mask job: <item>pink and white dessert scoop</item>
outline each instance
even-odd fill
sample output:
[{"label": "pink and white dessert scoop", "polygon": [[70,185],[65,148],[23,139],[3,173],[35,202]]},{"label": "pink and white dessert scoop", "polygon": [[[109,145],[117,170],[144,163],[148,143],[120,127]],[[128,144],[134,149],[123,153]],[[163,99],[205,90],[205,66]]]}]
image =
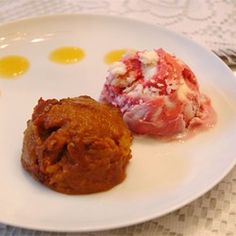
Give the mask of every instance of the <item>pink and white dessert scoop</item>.
[{"label": "pink and white dessert scoop", "polygon": [[124,120],[132,131],[137,134],[143,134],[155,136],[175,136],[181,134],[186,134],[198,128],[205,128],[212,127],[216,121],[216,115],[210,100],[207,96],[200,93],[198,82],[194,74],[191,70],[184,62],[162,49],[155,50],[132,51],[123,56],[121,60],[112,64],[109,69],[108,73],[100,98],[101,101],[110,103],[120,108]]}]

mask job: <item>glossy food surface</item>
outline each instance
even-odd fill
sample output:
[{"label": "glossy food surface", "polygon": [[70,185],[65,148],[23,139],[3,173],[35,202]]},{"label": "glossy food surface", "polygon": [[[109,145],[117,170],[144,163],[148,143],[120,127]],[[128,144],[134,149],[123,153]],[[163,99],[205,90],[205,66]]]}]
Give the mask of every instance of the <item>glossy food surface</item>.
[{"label": "glossy food surface", "polygon": [[40,99],[37,106],[35,107],[34,112],[25,132],[22,157],[22,163],[24,167],[33,176],[41,182],[51,188],[62,193],[75,194],[82,194],[102,191],[110,189],[124,180],[125,176],[126,165],[131,157],[131,152],[130,147],[132,138],[130,133],[124,122],[118,109],[112,106],[99,103],[87,96],[82,96],[77,98],[73,98],[63,99],[59,101],[55,99],[45,100]]}]

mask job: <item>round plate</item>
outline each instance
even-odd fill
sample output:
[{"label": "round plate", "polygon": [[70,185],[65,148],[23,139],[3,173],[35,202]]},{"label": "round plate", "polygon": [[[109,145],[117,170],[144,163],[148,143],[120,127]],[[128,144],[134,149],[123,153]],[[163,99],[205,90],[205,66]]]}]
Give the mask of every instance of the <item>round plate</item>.
[{"label": "round plate", "polygon": [[[148,220],[162,215],[181,207],[200,196],[211,188],[225,176],[235,164],[236,158],[236,121],[236,79],[230,71],[215,55],[193,42],[177,34],[152,25],[126,19],[103,16],[81,15],[65,15],[37,18],[12,23],[0,26],[0,40],[1,56],[12,54],[27,57],[30,63],[30,67],[27,73],[14,80],[0,79],[0,190],[0,222],[12,225],[41,230],[58,231],[89,231],[109,229],[130,225]],[[34,180],[22,169],[20,161],[23,133],[26,126],[26,122],[31,116],[33,108],[40,97],[46,98],[54,98],[73,97],[86,94],[98,100],[106,76],[107,66],[104,62],[104,55],[111,50],[123,48],[141,49],[152,49],[162,47],[182,59],[190,66],[197,76],[203,92],[210,96],[218,117],[217,125],[211,129],[182,142],[173,141],[169,142],[139,137],[135,137],[132,147],[133,158],[128,167],[127,176],[124,182],[109,191],[100,193],[87,195],[69,196],[52,191]],[[53,49],[64,46],[77,46],[83,49],[86,55],[81,62],[70,65],[62,65],[51,62],[47,57]]]}]

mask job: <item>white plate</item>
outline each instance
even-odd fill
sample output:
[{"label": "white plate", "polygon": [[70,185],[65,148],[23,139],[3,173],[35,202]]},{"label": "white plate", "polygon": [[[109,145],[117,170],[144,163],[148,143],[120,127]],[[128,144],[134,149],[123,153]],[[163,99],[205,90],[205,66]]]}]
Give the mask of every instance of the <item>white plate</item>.
[{"label": "white plate", "polygon": [[[116,228],[142,222],[163,215],[180,207],[195,199],[210,189],[225,176],[234,165],[236,160],[236,80],[228,68],[214,55],[193,42],[185,38],[167,30],[143,23],[126,19],[101,16],[75,15],[38,18],[16,22],[0,27],[0,38],[1,56],[11,54],[23,55],[29,59],[31,64],[29,71],[20,78],[13,80],[0,79],[0,183],[0,222],[23,227],[42,230],[59,231],[89,231]],[[26,122],[30,117],[34,106],[39,98],[54,98],[71,97],[86,94],[98,99],[105,78],[107,66],[103,61],[104,54],[112,49],[123,48],[149,49],[162,47],[182,58],[192,69],[196,74],[201,85],[201,90],[210,96],[218,115],[218,123],[213,129],[202,133],[184,142],[175,142],[167,143],[156,140],[136,138],[132,147],[133,159],[129,165],[126,181],[109,191],[97,194],[78,196],[68,196],[54,192],[33,180],[21,167],[20,160],[23,132],[26,126]],[[69,65],[59,65],[48,61],[48,55],[51,50],[66,45],[74,45],[83,48],[86,53],[85,59],[77,64]]]}]

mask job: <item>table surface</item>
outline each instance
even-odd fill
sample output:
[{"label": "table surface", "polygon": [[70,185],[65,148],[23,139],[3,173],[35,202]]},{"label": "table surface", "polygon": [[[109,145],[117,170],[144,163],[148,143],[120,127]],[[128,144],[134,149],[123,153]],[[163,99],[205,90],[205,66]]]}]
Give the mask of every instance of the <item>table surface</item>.
[{"label": "table surface", "polygon": [[[16,1],[12,0],[0,0],[0,23],[5,23],[14,20],[36,16],[69,13],[86,13],[116,15],[142,20],[150,23],[164,26],[169,29],[182,33],[208,48],[214,50],[219,51],[229,48],[236,50],[236,1],[224,0],[212,1],[214,0],[178,0],[174,1],[160,0],[91,0],[87,1],[63,0],[20,0]],[[95,236],[106,235],[160,235],[179,236],[190,235],[195,236],[210,235],[219,235],[232,236],[236,235],[236,166],[218,185],[201,197],[184,207],[165,216],[140,224],[133,226],[110,231],[85,233],[78,233],[73,235]],[[0,228],[0,235],[71,235],[68,233],[51,233],[27,230],[15,227],[2,225]]]}]

